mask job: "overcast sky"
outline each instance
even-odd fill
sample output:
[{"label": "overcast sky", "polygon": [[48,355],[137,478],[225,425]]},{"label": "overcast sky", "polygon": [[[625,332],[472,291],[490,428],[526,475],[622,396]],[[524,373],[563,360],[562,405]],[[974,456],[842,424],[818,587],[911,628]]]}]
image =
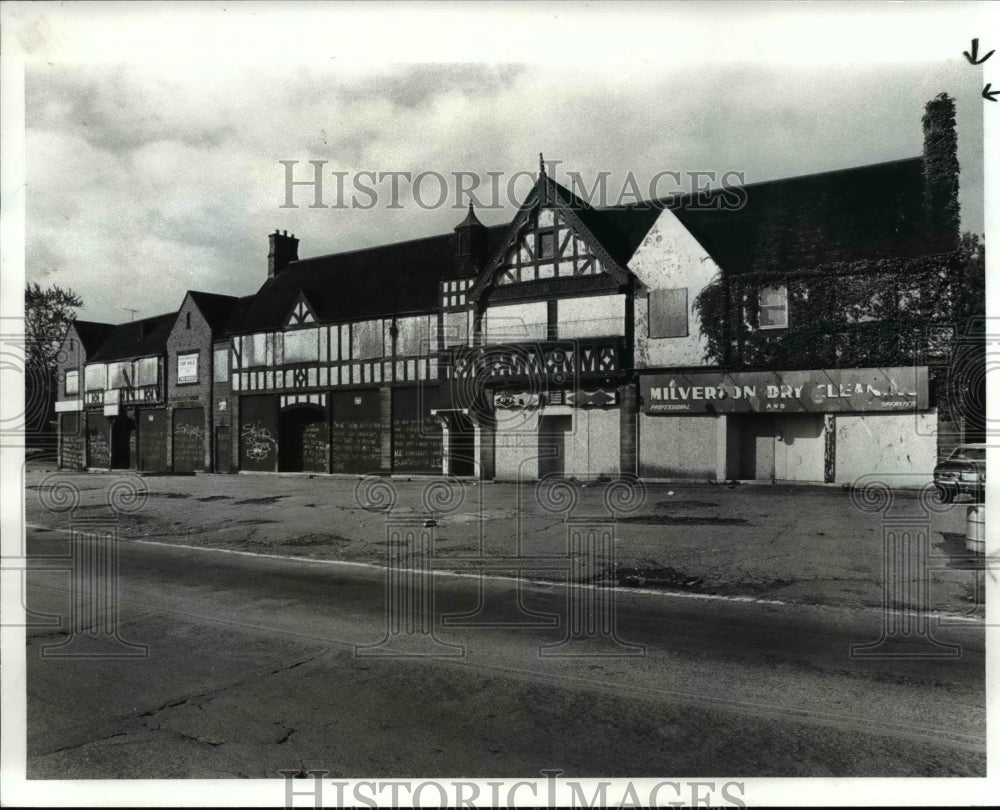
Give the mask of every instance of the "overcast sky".
[{"label": "overcast sky", "polygon": [[[409,184],[401,180],[398,209],[391,209],[388,180],[378,185],[380,200],[371,210],[311,209],[312,192],[298,188],[296,210],[285,209],[284,160],[298,160],[297,179],[311,178],[310,160],[328,161],[323,170],[347,172],[346,202],[357,172],[500,172],[534,171],[539,153],[561,162],[555,177],[576,170],[588,183],[607,170],[612,203],[630,171],[643,187],[659,171],[742,171],[747,183],[920,155],[922,107],[940,91],[957,99],[964,229],[983,231],[983,71],[964,60],[981,9],[963,4],[900,6],[820,4],[731,4],[719,6],[506,6],[429,8],[422,16],[397,6],[139,4],[112,14],[105,4],[40,4],[9,9],[25,60],[26,227],[25,270],[27,279],[73,287],[86,301],[80,318],[114,321],[175,310],[187,289],[242,295],[255,291],[266,277],[267,234],[278,227],[297,234],[302,258],[449,231],[463,217],[452,186],[446,206],[426,211],[413,203]],[[509,220],[513,208],[481,212],[487,224]],[[336,203],[336,184],[328,173],[325,202]],[[438,184],[423,185],[425,202],[437,197]]]}]

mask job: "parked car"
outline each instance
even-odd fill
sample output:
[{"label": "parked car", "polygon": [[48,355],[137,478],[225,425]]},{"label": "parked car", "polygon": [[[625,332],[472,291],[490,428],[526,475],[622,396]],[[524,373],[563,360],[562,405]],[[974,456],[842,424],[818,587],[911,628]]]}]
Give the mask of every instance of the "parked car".
[{"label": "parked car", "polygon": [[934,470],[934,483],[944,503],[951,502],[960,493],[970,494],[978,503],[982,500],[985,490],[986,443],[968,443],[957,446],[945,460],[938,463]]}]

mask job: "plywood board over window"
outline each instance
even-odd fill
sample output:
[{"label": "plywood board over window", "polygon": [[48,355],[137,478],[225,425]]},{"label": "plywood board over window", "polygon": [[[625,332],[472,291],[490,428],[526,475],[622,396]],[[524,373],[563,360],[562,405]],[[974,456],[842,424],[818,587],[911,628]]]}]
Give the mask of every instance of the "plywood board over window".
[{"label": "plywood board over window", "polygon": [[660,338],[685,337],[689,335],[688,313],[688,292],[687,288],[652,290],[649,296],[649,338]]}]

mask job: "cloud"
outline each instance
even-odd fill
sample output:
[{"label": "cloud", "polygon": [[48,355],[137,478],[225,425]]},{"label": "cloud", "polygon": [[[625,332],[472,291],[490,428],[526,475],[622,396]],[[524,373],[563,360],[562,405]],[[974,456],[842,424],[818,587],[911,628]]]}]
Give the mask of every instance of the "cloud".
[{"label": "cloud", "polygon": [[[266,275],[267,234],[278,227],[297,233],[305,257],[450,231],[465,213],[452,207],[427,211],[415,206],[408,183],[401,187],[403,210],[309,209],[309,189],[297,190],[298,209],[284,209],[284,160],[300,160],[297,177],[309,172],[308,160],[327,160],[326,171],[477,172],[535,171],[538,153],[562,162],[556,174],[577,170],[589,182],[601,171],[612,171],[612,188],[630,171],[642,180],[664,170],[743,170],[748,182],[919,155],[923,105],[940,90],[958,98],[964,212],[968,226],[982,230],[981,125],[976,70],[962,71],[953,63],[877,67],[657,64],[604,64],[596,53],[594,63],[371,65],[242,63],[213,71],[176,70],[160,64],[34,64],[26,76],[28,197],[27,270],[29,280],[57,279],[84,295],[84,318],[121,321],[125,305],[150,315],[175,309],[188,288],[243,295],[255,291]],[[487,223],[506,221],[514,210],[482,212]],[[332,194],[333,175],[326,174],[326,189]]]}]

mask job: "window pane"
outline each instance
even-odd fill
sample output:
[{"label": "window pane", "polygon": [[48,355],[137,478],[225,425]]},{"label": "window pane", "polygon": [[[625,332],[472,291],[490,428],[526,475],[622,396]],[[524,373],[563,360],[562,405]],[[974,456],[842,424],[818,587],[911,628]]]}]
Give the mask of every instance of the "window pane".
[{"label": "window pane", "polygon": [[555,234],[552,232],[539,233],[538,248],[538,259],[550,258],[555,254]]},{"label": "window pane", "polygon": [[761,328],[774,327],[780,327],[785,326],[785,309],[766,307],[761,309],[759,320]]},{"label": "window pane", "polygon": [[108,364],[108,388],[114,389],[129,386],[130,382],[129,378],[131,369],[131,362],[117,362]]},{"label": "window pane", "polygon": [[761,288],[759,295],[759,324],[761,328],[787,327],[787,291],[785,285],[772,285]]},{"label": "window pane", "polygon": [[67,371],[65,377],[65,394],[70,395],[77,394],[79,387],[79,371]]},{"label": "window pane", "polygon": [[770,286],[762,288],[760,295],[760,302],[762,306],[783,306],[785,302],[786,292],[784,286]]}]

